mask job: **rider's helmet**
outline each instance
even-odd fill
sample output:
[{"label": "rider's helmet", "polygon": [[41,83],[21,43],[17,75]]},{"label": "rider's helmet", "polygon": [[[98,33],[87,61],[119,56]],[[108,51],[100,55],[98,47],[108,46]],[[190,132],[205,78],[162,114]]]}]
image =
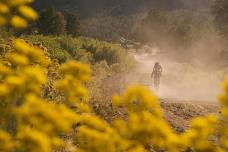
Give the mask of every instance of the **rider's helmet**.
[{"label": "rider's helmet", "polygon": [[159,66],[159,62],[156,62],[155,65],[156,67]]}]

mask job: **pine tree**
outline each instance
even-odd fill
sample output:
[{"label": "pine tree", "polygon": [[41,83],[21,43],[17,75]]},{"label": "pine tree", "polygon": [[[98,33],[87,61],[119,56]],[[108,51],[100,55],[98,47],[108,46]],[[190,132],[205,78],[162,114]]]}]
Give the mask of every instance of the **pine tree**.
[{"label": "pine tree", "polygon": [[54,19],[54,24],[55,34],[58,35],[64,34],[66,31],[66,21],[64,16],[61,12],[57,12]]},{"label": "pine tree", "polygon": [[51,7],[41,12],[40,17],[40,18],[37,24],[38,24],[38,28],[40,33],[47,35],[51,34],[52,35],[58,35],[63,34],[66,30],[66,22],[64,17],[62,13],[61,12],[57,12],[53,7]]},{"label": "pine tree", "polygon": [[80,35],[81,26],[80,24],[79,17],[76,15],[71,13],[65,12],[64,11],[64,15],[67,23],[66,26],[66,30],[67,34],[71,35],[75,37]]}]

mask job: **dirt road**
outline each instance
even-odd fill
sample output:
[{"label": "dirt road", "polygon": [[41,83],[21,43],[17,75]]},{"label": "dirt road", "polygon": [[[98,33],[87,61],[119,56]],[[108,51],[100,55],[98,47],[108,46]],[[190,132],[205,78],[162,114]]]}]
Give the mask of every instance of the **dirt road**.
[{"label": "dirt road", "polygon": [[192,64],[188,62],[179,61],[169,58],[169,55],[167,53],[163,53],[155,52],[157,53],[145,54],[140,54],[132,53],[138,63],[138,65],[134,72],[128,75],[126,79],[129,84],[141,84],[150,88],[153,90],[152,81],[150,76],[155,62],[159,62],[163,68],[163,74],[161,79],[160,90],[156,93],[159,97],[164,98],[168,98],[180,100],[199,101],[205,101],[216,102],[218,94],[221,92],[220,87],[222,81],[222,77],[221,79],[216,72],[203,69]]},{"label": "dirt road", "polygon": [[196,66],[194,66],[189,63],[179,62],[169,58],[169,56],[165,53],[154,52],[150,54],[141,54],[131,53],[135,58],[138,63],[136,70],[127,76],[126,80],[128,84],[140,84],[149,87],[153,91],[152,80],[150,76],[155,62],[160,62],[164,70],[161,82],[160,90],[156,93],[160,100],[166,119],[177,132],[182,132],[188,128],[192,119],[198,116],[203,116],[207,115],[211,113],[219,113],[219,103],[217,100],[217,96],[221,91],[219,86],[222,81],[218,77],[216,73],[211,73],[211,71],[207,71]]},{"label": "dirt road", "polygon": [[196,104],[196,101],[180,101],[168,99],[160,99],[164,114],[166,119],[174,129],[178,132],[182,132],[187,129],[190,125],[191,120],[199,116],[205,116],[209,114],[215,114],[219,113],[219,104],[214,102],[215,103],[210,102],[206,102],[198,101]]}]

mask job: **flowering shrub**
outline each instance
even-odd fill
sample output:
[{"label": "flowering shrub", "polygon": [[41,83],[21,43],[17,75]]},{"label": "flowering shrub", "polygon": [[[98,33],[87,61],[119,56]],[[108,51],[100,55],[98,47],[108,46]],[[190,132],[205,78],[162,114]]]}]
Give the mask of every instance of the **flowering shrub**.
[{"label": "flowering shrub", "polygon": [[[87,65],[74,61],[70,61],[60,66],[60,71],[63,77],[56,81],[56,88],[60,90],[64,95],[64,100],[61,104],[48,101],[42,95],[42,87],[47,84],[47,67],[53,63],[45,55],[44,51],[38,48],[33,47],[20,38],[14,41],[14,49],[5,55],[0,63],[0,147],[0,151],[7,152],[50,152],[64,147],[67,151],[82,152],[146,152],[152,149],[157,150],[165,150],[171,152],[176,152],[185,151],[189,149],[199,152],[224,152],[228,151],[228,78],[224,84],[225,93],[221,96],[221,115],[211,115],[194,119],[190,128],[185,132],[181,134],[176,134],[165,120],[157,98],[146,88],[139,86],[129,88],[123,96],[113,96],[113,103],[116,108],[123,107],[126,109],[128,116],[127,120],[119,119],[115,120],[110,124],[98,117],[92,110],[88,103],[89,101],[88,92],[84,85],[90,78],[90,69]],[[11,9],[18,9],[17,13],[19,13],[28,18],[35,19],[34,13],[31,8],[24,6],[31,0],[1,0],[0,10],[3,23],[6,24],[11,15],[10,14]],[[78,144],[74,146],[70,146],[64,142],[60,135],[70,132],[73,125],[77,126],[75,139]],[[23,27],[21,22],[13,22],[13,27]],[[216,138],[215,134],[219,136],[217,140],[209,140],[212,138]]]},{"label": "flowering shrub", "polygon": [[23,28],[27,27],[28,23],[28,20],[36,20],[38,17],[37,13],[30,7],[27,5],[33,2],[33,0],[1,0],[0,3],[0,25],[4,25],[7,24],[12,26],[16,28]]}]

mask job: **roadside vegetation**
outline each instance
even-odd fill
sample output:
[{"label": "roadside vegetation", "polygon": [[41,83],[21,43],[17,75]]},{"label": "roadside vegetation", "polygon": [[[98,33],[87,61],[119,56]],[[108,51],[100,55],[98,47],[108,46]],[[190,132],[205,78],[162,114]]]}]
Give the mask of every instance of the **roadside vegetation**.
[{"label": "roadside vegetation", "polygon": [[[134,60],[128,55],[126,50],[118,46],[120,45],[83,37],[75,38],[68,36],[59,36],[27,35],[19,34],[19,36],[2,36],[1,45],[0,76],[0,151],[7,152],[50,152],[54,151],[87,152],[136,152],[159,151],[179,152],[184,151],[207,152],[226,152],[228,149],[228,80],[226,79],[224,83],[224,91],[220,98],[221,113],[217,114],[211,114],[207,116],[194,118],[189,128],[185,131],[181,133],[176,133],[164,118],[163,111],[157,98],[149,89],[141,86],[134,86],[130,87],[121,95],[114,95],[111,100],[109,93],[118,92],[113,90],[113,85],[121,86],[117,83],[121,74],[131,69],[134,65]],[[34,21],[38,18],[38,14],[30,7],[31,0],[0,0],[0,23],[1,27],[16,29],[23,29],[28,27],[30,21]],[[103,108],[111,108],[113,113],[102,113]],[[120,112],[124,113],[124,117],[117,116]],[[108,115],[112,115],[112,119],[106,119]],[[103,107],[102,102],[106,104]],[[57,14],[61,19],[61,15]]]}]

